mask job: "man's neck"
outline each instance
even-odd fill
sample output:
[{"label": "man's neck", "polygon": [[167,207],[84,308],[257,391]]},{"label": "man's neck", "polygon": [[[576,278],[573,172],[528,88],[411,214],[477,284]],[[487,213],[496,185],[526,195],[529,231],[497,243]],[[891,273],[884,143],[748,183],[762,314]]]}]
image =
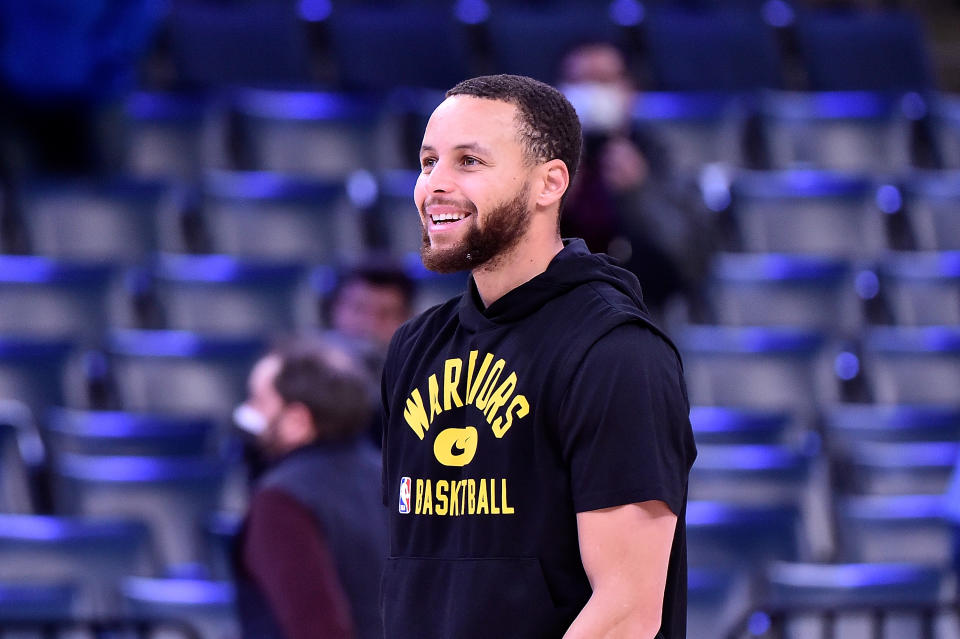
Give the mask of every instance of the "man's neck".
[{"label": "man's neck", "polygon": [[488,307],[507,293],[544,272],[552,260],[564,247],[559,234],[538,242],[526,237],[509,251],[494,258],[490,263],[473,270],[472,274],[484,306]]}]

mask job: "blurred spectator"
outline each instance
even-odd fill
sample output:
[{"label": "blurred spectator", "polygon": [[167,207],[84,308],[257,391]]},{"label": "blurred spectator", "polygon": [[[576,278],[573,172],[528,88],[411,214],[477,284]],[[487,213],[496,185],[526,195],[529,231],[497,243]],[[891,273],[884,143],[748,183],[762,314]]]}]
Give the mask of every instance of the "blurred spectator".
[{"label": "blurred spectator", "polygon": [[273,350],[256,364],[250,375],[248,401],[236,410],[237,424],[254,435],[271,464],[257,483],[238,541],[235,564],[243,636],[252,639],[377,638],[381,636],[378,595],[380,576],[387,550],[386,521],[380,493],[380,462],[373,446],[361,435],[370,420],[365,379],[356,362],[344,351],[327,343],[297,340]]},{"label": "blurred spectator", "polygon": [[7,170],[23,168],[55,173],[90,173],[109,168],[109,156],[118,150],[106,148],[118,140],[120,128],[113,108],[119,107],[119,100],[135,86],[138,62],[146,52],[152,36],[163,15],[166,0],[0,0],[0,99],[2,119],[3,161]]},{"label": "blurred spectator", "polygon": [[395,331],[412,316],[416,290],[414,281],[399,265],[386,258],[368,257],[340,276],[327,304],[327,325],[331,328],[324,336],[347,349],[364,364],[369,380],[369,394],[372,410],[370,436],[379,446],[382,429],[380,419],[380,379],[388,345]]},{"label": "blurred spectator", "polygon": [[561,219],[562,235],[583,238],[592,251],[608,253],[637,275],[641,283],[645,302],[655,315],[661,315],[667,302],[676,294],[684,295],[694,316],[704,314],[700,291],[713,247],[712,230],[691,189],[685,189],[671,172],[666,150],[653,132],[633,125],[631,115],[636,89],[628,71],[624,54],[609,42],[579,44],[562,58],[558,85],[578,111],[584,131],[584,148],[580,171],[568,197]]}]

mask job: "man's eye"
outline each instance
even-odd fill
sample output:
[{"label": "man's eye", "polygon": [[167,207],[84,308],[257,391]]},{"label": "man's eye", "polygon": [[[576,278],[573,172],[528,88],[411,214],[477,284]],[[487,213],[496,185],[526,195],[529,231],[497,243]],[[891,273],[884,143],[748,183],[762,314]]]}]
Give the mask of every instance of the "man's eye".
[{"label": "man's eye", "polygon": [[425,169],[433,167],[436,163],[435,158],[422,158],[421,161],[421,167]]},{"label": "man's eye", "polygon": [[468,166],[472,166],[479,165],[480,161],[476,158],[471,156],[465,156],[462,161],[464,165]]}]

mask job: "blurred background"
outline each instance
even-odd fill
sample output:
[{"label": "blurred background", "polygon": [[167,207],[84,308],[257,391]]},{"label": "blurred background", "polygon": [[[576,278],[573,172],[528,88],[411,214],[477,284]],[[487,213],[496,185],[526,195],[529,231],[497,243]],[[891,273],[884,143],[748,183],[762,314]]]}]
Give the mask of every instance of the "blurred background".
[{"label": "blurred background", "polygon": [[[330,309],[349,272],[364,265],[391,263],[414,281],[416,311],[458,293],[466,279],[427,273],[419,264],[420,225],[412,200],[422,128],[447,87],[474,74],[507,72],[530,75],[564,89],[584,121],[586,158],[563,221],[565,228],[638,273],[652,310],[683,350],[699,456],[692,474],[688,512],[690,637],[958,637],[955,575],[960,485],[949,491],[960,442],[960,2],[913,0],[839,3],[792,0],[456,0],[32,0],[0,0],[0,567],[0,625],[51,631],[73,619],[80,637],[121,632],[89,619],[185,619],[208,638],[238,637],[229,553],[254,472],[230,415],[244,399],[249,368],[277,335],[336,331]],[[147,621],[126,631],[153,636]]]}]

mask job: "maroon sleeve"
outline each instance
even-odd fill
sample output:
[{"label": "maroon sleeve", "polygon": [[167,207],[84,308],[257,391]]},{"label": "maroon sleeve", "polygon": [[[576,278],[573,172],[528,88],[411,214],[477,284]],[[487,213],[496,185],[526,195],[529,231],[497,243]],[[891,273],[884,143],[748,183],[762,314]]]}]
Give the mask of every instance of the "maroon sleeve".
[{"label": "maroon sleeve", "polygon": [[285,492],[274,489],[266,489],[257,493],[252,500],[243,549],[243,560],[249,572],[265,596],[287,639],[353,639],[354,631],[349,603],[339,581],[333,557],[313,516],[307,509]]}]

